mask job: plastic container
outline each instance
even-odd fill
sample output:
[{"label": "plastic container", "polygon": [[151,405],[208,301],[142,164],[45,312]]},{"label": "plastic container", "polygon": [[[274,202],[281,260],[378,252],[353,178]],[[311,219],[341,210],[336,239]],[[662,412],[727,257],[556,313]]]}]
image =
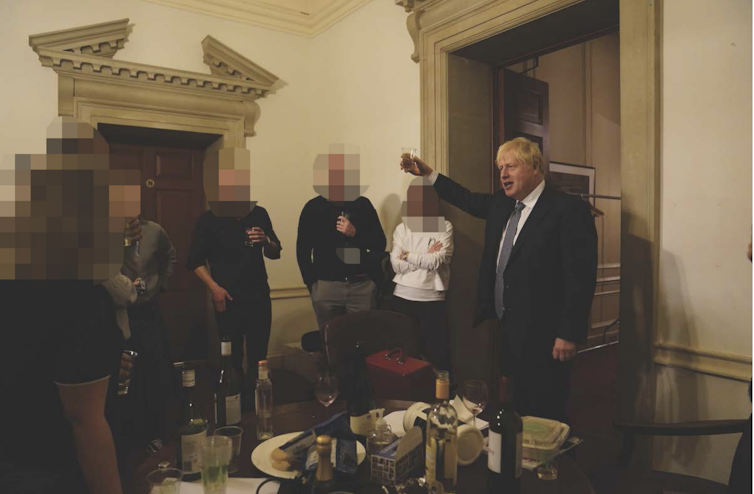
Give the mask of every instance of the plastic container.
[{"label": "plastic container", "polygon": [[527,416],[522,418],[523,424],[523,457],[529,459],[539,461],[547,461],[557,455],[561,446],[567,438],[570,432],[570,427],[566,424],[553,420]]}]

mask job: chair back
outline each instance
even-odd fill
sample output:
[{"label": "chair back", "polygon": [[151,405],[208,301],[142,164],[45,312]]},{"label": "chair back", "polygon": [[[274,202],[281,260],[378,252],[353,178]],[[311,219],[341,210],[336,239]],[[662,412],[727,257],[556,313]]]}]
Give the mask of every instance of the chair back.
[{"label": "chair back", "polygon": [[327,322],[323,329],[324,347],[330,366],[335,369],[343,368],[344,359],[348,358],[357,341],[363,342],[365,355],[370,355],[381,350],[397,348],[401,348],[406,355],[418,358],[420,346],[419,331],[419,324],[417,320],[408,316],[396,312],[381,310],[373,310],[350,313],[337,317]]}]

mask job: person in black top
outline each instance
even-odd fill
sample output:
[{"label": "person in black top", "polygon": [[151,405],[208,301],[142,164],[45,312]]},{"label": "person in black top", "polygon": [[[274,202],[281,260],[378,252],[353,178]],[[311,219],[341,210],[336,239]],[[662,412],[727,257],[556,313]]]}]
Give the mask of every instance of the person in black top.
[{"label": "person in black top", "polygon": [[139,184],[125,182],[126,173],[112,174],[109,168],[107,143],[93,127],[72,117],[58,117],[48,129],[47,155],[15,155],[15,211],[32,213],[0,218],[0,247],[13,253],[0,259],[0,310],[3,315],[3,356],[0,360],[0,389],[5,400],[2,410],[4,429],[0,447],[0,493],[66,493],[117,494],[122,492],[112,433],[106,415],[114,397],[124,337],[116,322],[114,301],[104,285],[117,274],[123,261],[125,219],[139,214]]},{"label": "person in black top", "polygon": [[[282,247],[266,210],[252,201],[235,199],[250,197],[250,155],[247,149],[228,148],[208,156],[204,165],[204,187],[210,208],[199,217],[196,223],[186,266],[198,276],[212,293],[218,327],[221,336],[231,336],[233,365],[242,373],[244,338],[246,342],[249,384],[253,386],[257,376],[257,362],[266,358],[271,328],[271,300],[263,254],[270,259],[279,259]],[[208,261],[211,272],[204,266]]]},{"label": "person in black top", "polygon": [[320,154],[314,163],[314,191],[320,194],[305,205],[300,216],[297,241],[297,259],[303,280],[310,292],[314,309],[320,330],[330,318],[340,314],[373,309],[377,300],[377,288],[380,278],[379,256],[385,251],[386,239],[376,211],[368,199],[360,195],[366,188],[359,183],[359,154],[343,145],[332,145],[329,154]]}]

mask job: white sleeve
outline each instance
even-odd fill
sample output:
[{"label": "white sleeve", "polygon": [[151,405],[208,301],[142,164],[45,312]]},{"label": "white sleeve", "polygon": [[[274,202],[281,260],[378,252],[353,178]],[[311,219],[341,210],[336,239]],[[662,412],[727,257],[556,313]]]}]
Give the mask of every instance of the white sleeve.
[{"label": "white sleeve", "polygon": [[404,229],[402,223],[395,228],[393,236],[393,246],[390,255],[391,262],[393,269],[396,274],[404,274],[416,270],[416,268],[412,266],[407,262],[400,259],[401,252],[405,250],[405,244],[403,236]]},{"label": "white sleeve", "polygon": [[430,270],[436,270],[444,264],[449,264],[453,254],[453,228],[450,222],[446,220],[446,231],[441,235],[439,240],[442,244],[440,251],[429,254],[413,253],[409,253],[407,260],[410,264],[419,268]]},{"label": "white sleeve", "polygon": [[440,173],[435,170],[433,170],[433,171],[428,178],[428,179],[432,185],[434,185]]}]

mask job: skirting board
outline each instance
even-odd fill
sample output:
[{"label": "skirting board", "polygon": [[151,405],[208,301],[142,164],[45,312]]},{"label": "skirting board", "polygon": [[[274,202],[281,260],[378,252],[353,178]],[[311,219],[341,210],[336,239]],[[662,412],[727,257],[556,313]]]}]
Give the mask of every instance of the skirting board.
[{"label": "skirting board", "polygon": [[670,343],[656,342],[655,347],[654,363],[679,368],[745,382],[750,380],[752,376],[752,356],[739,355],[687,347]]}]

